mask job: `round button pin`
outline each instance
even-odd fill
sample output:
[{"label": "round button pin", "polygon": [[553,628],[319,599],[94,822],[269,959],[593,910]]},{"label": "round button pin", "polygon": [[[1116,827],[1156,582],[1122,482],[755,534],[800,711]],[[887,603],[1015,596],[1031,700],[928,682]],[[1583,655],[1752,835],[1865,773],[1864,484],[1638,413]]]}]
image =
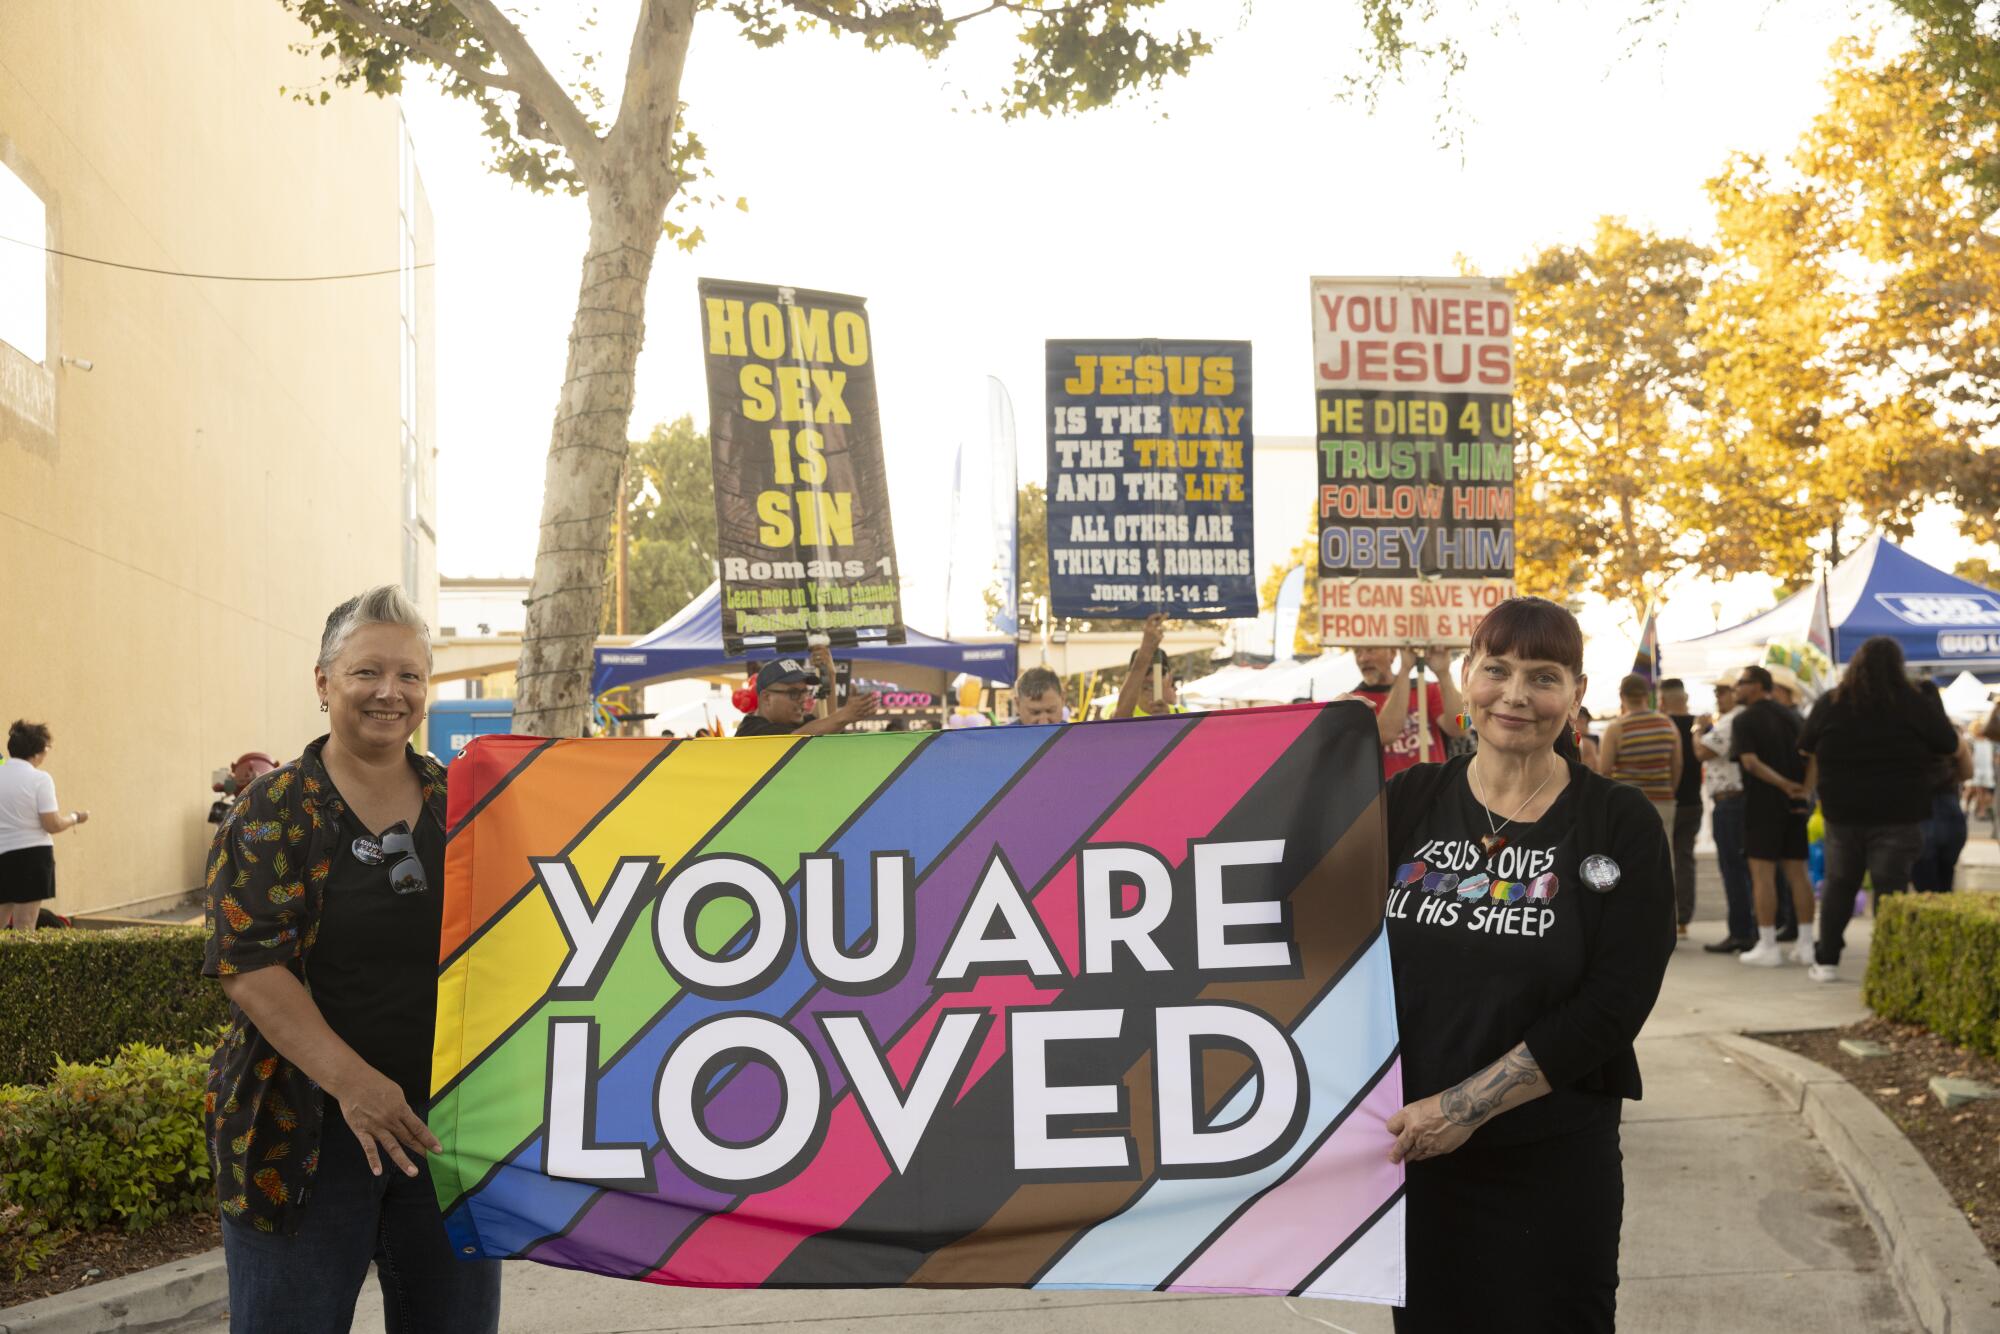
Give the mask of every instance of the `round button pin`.
[{"label": "round button pin", "polygon": [[1583,859],[1579,867],[1580,876],[1586,886],[1595,892],[1604,893],[1616,887],[1622,876],[1622,870],[1612,858],[1601,854],[1593,854]]}]

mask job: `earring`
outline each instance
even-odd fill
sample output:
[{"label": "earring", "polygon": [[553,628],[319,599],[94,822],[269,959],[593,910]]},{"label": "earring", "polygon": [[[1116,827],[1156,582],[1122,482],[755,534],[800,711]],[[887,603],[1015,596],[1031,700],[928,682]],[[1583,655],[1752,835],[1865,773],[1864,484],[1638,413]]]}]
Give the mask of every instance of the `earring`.
[{"label": "earring", "polygon": [[1463,710],[1456,715],[1456,726],[1458,731],[1462,734],[1469,730],[1469,713]]},{"label": "earring", "polygon": [[322,700],[319,705],[319,708],[321,712],[325,713],[329,711],[329,707],[326,701]]}]

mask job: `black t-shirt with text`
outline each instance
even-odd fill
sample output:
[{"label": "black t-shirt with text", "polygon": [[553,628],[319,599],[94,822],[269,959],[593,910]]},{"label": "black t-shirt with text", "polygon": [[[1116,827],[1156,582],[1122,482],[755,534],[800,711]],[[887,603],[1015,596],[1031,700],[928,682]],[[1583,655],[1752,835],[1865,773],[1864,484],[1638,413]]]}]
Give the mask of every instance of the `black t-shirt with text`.
[{"label": "black t-shirt with text", "polygon": [[[1572,785],[1534,824],[1508,824],[1499,832],[1505,843],[1488,852],[1479,838],[1490,833],[1488,818],[1461,770],[1423,814],[1407,846],[1393,849],[1388,924],[1402,1051],[1405,1098],[1412,1102],[1447,1090],[1512,1051],[1536,1021],[1578,991],[1586,969],[1589,950],[1576,900],[1589,892],[1578,879]],[[1569,1132],[1620,1113],[1616,1096],[1564,1087],[1496,1116],[1475,1133],[1482,1144],[1527,1143]]]}]

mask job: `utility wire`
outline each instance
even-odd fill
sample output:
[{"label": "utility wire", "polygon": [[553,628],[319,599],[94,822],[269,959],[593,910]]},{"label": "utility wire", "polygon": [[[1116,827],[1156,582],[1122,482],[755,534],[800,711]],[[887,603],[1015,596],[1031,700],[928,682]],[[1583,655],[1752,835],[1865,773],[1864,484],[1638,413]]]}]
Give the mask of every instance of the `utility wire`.
[{"label": "utility wire", "polygon": [[[397,275],[405,271],[399,268],[332,274],[289,276],[268,276],[187,272],[114,261],[56,249],[0,234],[1,241],[80,262],[123,270],[164,276],[217,281],[263,283],[313,283]],[[412,269],[426,269],[435,267],[435,260],[413,264]]]}]

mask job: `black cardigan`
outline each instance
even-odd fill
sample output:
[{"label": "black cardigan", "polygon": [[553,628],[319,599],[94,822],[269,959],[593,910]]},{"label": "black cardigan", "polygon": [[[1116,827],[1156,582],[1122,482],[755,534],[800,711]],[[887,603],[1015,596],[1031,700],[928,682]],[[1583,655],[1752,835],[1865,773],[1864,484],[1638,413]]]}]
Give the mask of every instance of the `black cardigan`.
[{"label": "black cardigan", "polygon": [[[1602,853],[1617,863],[1622,873],[1616,888],[1602,894],[1579,885],[1572,891],[1580,911],[1589,955],[1584,978],[1574,995],[1535,1021],[1523,1038],[1552,1087],[1574,1087],[1637,1100],[1643,1093],[1633,1042],[1656,1001],[1675,942],[1674,884],[1667,838],[1658,814],[1638,789],[1614,782],[1572,760],[1569,769],[1576,814],[1575,838],[1580,858]],[[1387,787],[1390,866],[1408,860],[1422,813],[1468,765],[1469,757],[1461,756],[1443,764],[1417,765],[1397,775]]]}]

